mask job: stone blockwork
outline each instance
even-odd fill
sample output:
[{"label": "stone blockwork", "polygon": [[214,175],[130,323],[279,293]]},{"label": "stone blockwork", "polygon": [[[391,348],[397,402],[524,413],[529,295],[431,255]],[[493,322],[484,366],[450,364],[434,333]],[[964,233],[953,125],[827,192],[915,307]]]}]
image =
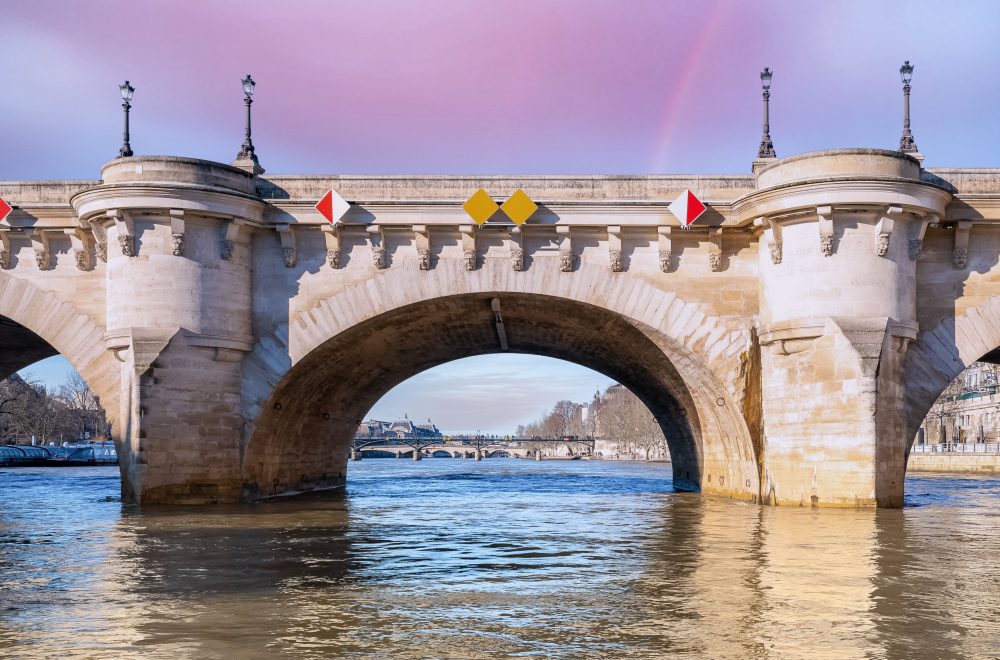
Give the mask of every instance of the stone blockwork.
[{"label": "stone blockwork", "polygon": [[[387,390],[413,374],[456,358],[504,350],[560,357],[600,370],[632,389],[656,415],[669,441],[676,485],[744,500],[810,506],[900,506],[909,443],[928,406],[960,368],[1000,345],[1000,176],[993,170],[923,170],[914,158],[896,152],[855,149],[812,153],[760,165],[754,176],[510,177],[269,177],[214,162],[168,157],[123,158],[104,165],[101,181],[0,182],[0,196],[17,207],[0,229],[0,337],[8,339],[0,364],[7,373],[54,351],[64,354],[91,384],[108,410],[120,452],[125,499],[146,504],[249,500],[344,485],[349,439],[371,405]],[[521,187],[540,207],[523,227],[495,218],[479,227],[460,208],[479,187],[502,199]],[[710,206],[695,228],[682,231],[666,206],[687,187]],[[353,205],[342,221],[330,225],[312,206],[332,187]]]}]

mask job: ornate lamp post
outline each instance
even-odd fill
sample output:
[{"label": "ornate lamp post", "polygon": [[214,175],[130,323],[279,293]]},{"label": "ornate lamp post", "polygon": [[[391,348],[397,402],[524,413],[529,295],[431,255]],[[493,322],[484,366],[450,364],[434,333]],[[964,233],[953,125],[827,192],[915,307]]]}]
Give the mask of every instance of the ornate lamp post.
[{"label": "ornate lamp post", "polygon": [[246,112],[246,116],[245,139],[237,156],[237,160],[251,160],[256,164],[258,160],[255,153],[251,138],[251,112],[252,98],[254,91],[255,83],[249,73],[242,81],[242,85],[245,96]]},{"label": "ornate lamp post", "polygon": [[910,128],[910,82],[912,78],[914,67],[906,60],[899,70],[903,84],[904,106],[904,114],[903,131],[900,140],[899,151],[906,153],[914,153],[918,151],[913,138]]},{"label": "ornate lamp post", "polygon": [[758,153],[758,159],[772,159],[777,157],[769,133],[769,101],[772,72],[766,66],[760,75],[763,91],[763,126],[762,137]]},{"label": "ornate lamp post", "polygon": [[129,140],[130,136],[129,123],[129,112],[131,107],[130,102],[133,96],[135,90],[127,80],[119,86],[121,97],[123,101],[122,106],[124,110],[124,120],[123,143],[119,152],[119,157],[129,157],[133,156],[133,152],[131,148]]}]

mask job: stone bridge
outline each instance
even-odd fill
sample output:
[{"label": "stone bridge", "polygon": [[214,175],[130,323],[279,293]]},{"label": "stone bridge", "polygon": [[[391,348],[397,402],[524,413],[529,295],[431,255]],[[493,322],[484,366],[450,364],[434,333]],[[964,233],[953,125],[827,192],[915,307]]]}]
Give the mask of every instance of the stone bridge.
[{"label": "stone bridge", "polygon": [[[925,170],[915,157],[892,151],[852,149],[818,152],[755,164],[754,174],[730,176],[484,177],[268,176],[223,164],[173,157],[124,157],[103,165],[100,180],[0,182],[0,196],[16,207],[0,228],[0,366],[4,376],[45,356],[61,352],[91,385],[109,414],[120,458],[124,500],[143,504],[226,502],[342,486],[357,423],[384,393],[408,377],[453,359],[504,350],[563,358],[597,370],[629,387],[650,408],[668,438],[676,486],[748,501],[827,506],[901,506],[907,453],[920,421],[939,392],[966,365],[1000,347],[1000,170]],[[471,222],[461,204],[480,187],[501,201],[520,187],[541,206],[524,225],[515,226],[499,212],[481,227]],[[666,205],[686,188],[710,205],[697,227],[682,232]],[[343,221],[331,226],[313,207],[331,187],[353,204]]]},{"label": "stone bridge", "polygon": [[420,460],[422,456],[462,458],[504,457],[508,458],[579,457],[593,454],[595,443],[594,438],[511,438],[501,441],[484,437],[454,437],[450,440],[415,438],[398,440],[356,437],[352,442],[350,456],[351,460],[361,460],[366,452],[385,452],[400,458],[407,457]]},{"label": "stone bridge", "polygon": [[367,456],[386,454],[390,454],[398,458],[410,458],[414,460],[420,460],[425,457],[438,458],[462,458],[478,460],[495,457],[516,458],[527,458],[530,450],[524,447],[514,447],[490,444],[480,446],[441,444],[428,445],[418,448],[404,444],[382,445],[374,445],[370,444],[351,451],[351,460],[360,460]]}]

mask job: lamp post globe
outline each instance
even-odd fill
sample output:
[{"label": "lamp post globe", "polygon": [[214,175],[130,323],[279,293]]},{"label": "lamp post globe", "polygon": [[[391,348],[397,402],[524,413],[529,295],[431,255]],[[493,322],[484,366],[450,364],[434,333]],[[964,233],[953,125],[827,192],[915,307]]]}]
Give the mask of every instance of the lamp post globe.
[{"label": "lamp post globe", "polygon": [[255,83],[252,78],[250,74],[247,74],[245,78],[241,81],[244,93],[247,98],[252,97],[254,91]]},{"label": "lamp post globe", "polygon": [[908,85],[912,79],[913,69],[914,71],[914,67],[907,59],[899,70],[902,82],[906,85]]}]

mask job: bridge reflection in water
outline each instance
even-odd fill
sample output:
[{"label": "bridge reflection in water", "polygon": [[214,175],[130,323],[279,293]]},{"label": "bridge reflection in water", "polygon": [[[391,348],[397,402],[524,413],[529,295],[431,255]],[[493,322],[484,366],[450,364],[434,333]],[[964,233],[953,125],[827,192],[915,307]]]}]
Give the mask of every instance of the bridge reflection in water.
[{"label": "bridge reflection in water", "polygon": [[672,491],[669,468],[656,464],[585,461],[438,461],[416,465],[408,461],[353,462],[346,496],[334,499],[245,505],[137,510],[106,499],[118,489],[114,468],[52,470],[41,480],[36,469],[4,472],[6,506],[0,510],[5,588],[0,591],[0,656],[69,656],[88,648],[102,658],[138,654],[146,658],[499,657],[618,658],[647,657],[745,658],[868,657],[949,658],[994,656],[1000,634],[999,526],[1000,479],[910,478],[906,509],[821,511],[796,507],[765,508]]}]

